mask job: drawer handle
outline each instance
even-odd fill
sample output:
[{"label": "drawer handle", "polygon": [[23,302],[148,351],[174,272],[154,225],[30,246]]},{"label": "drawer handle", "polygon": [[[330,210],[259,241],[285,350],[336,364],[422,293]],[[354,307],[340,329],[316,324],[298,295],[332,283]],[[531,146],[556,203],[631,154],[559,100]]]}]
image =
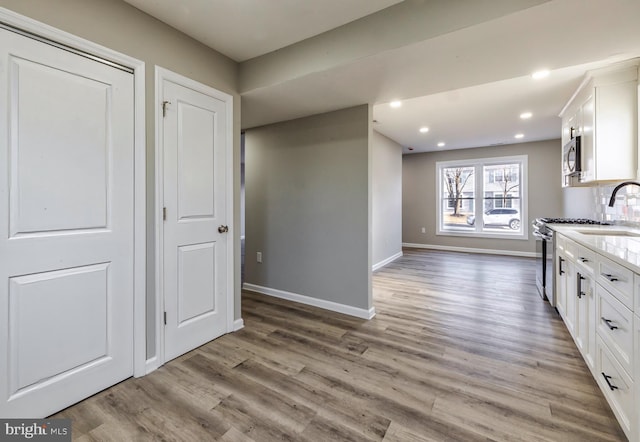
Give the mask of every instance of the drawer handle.
[{"label": "drawer handle", "polygon": [[579,272],[576,273],[577,277],[577,297],[580,299],[584,296],[587,294],[582,290],[582,281],[586,278]]},{"label": "drawer handle", "polygon": [[610,379],[612,379],[612,377],[607,375],[603,372],[601,373],[610,389],[612,391],[613,391],[620,388],[616,386],[611,384]]},{"label": "drawer handle", "polygon": [[619,281],[617,280],[619,279],[615,277],[611,274],[608,274],[602,273],[601,275],[611,282]]},{"label": "drawer handle", "polygon": [[564,258],[560,257],[559,258],[558,265],[558,269],[559,275],[563,275],[565,273],[562,267],[562,263],[566,260]]},{"label": "drawer handle", "polygon": [[601,320],[605,322],[605,323],[611,331],[612,330],[618,329],[618,327],[614,325],[611,325],[612,320],[609,320],[603,317],[601,317]]},{"label": "drawer handle", "polygon": [[583,257],[579,257],[578,259],[583,263],[586,263],[590,261],[588,259]]}]

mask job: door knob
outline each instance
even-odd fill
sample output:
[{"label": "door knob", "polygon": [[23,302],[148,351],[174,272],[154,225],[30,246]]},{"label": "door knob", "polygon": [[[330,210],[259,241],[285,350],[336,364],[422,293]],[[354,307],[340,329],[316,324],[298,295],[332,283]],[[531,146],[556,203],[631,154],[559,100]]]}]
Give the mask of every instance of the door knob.
[{"label": "door knob", "polygon": [[229,229],[228,226],[224,225],[222,225],[218,227],[218,232],[220,233],[224,233],[228,232]]}]

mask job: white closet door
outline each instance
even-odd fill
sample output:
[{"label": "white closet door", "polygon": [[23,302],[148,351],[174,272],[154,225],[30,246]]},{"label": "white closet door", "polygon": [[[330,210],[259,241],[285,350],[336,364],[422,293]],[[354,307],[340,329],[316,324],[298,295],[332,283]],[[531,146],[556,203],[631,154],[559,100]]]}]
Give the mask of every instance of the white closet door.
[{"label": "white closet door", "polygon": [[115,68],[0,28],[0,319],[0,403],[0,417],[45,417],[130,376],[133,372],[133,322],[134,130],[133,75]]}]

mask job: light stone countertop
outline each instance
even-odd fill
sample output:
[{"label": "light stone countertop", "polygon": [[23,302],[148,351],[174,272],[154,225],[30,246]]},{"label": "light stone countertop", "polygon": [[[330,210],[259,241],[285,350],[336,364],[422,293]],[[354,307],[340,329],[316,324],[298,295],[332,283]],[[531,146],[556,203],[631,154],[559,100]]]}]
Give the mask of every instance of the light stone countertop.
[{"label": "light stone countertop", "polygon": [[[606,257],[631,270],[635,273],[640,274],[640,229],[616,225],[601,226],[595,225],[583,225],[549,224],[548,226],[556,232]],[[624,236],[625,233],[629,235],[638,235],[636,236]]]}]

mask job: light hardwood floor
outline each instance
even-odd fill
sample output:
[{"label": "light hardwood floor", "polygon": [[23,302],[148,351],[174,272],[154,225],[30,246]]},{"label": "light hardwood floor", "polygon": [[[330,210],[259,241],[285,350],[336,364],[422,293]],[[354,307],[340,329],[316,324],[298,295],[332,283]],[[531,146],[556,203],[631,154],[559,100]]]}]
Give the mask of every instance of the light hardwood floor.
[{"label": "light hardwood floor", "polygon": [[169,363],[146,377],[125,381],[54,416],[72,418],[74,440],[270,441],[275,440],[314,441],[384,440],[389,441],[613,441],[626,440],[557,313],[538,297],[534,282],[535,267],[532,259],[405,249],[405,256],[373,274],[374,302],[378,315],[370,322],[252,293],[243,293],[244,329],[205,345]]}]

